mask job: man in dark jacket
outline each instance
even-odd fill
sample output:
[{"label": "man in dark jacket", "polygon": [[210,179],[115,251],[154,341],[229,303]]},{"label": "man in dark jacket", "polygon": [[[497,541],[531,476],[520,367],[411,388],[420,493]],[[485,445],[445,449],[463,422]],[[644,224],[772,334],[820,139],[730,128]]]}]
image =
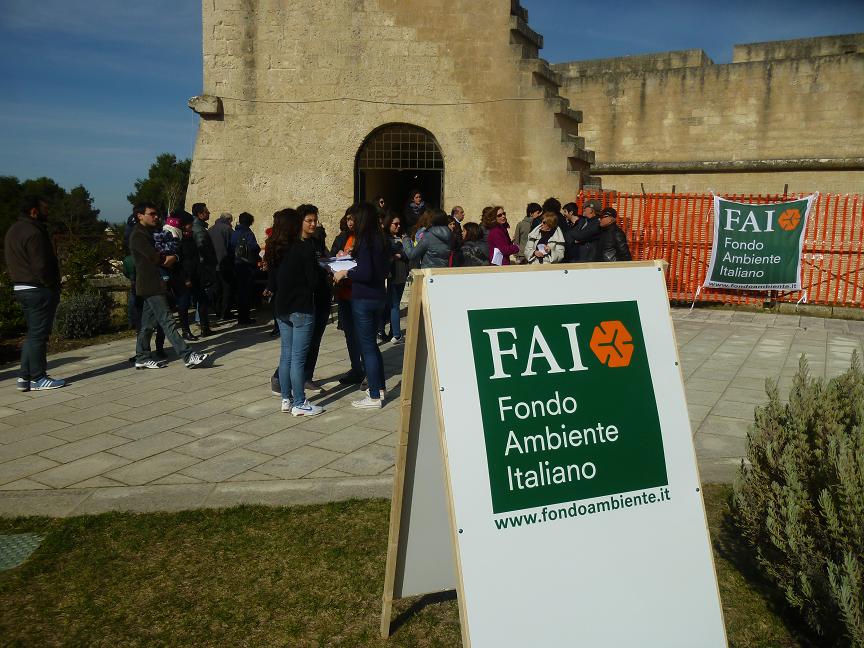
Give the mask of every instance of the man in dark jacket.
[{"label": "man in dark jacket", "polygon": [[191,368],[202,363],[210,354],[193,352],[178,332],[166,298],[167,288],[160,275],[159,266],[170,268],[178,261],[178,257],[173,255],[163,257],[156,249],[153,242],[153,232],[158,227],[159,214],[152,204],[143,204],[135,207],[133,211],[138,221],[130,236],[129,246],[135,262],[136,272],[136,293],[142,301],[141,312],[141,322],[137,337],[135,369],[155,369],[165,367],[165,362],[151,359],[150,340],[157,323],[161,326],[177,354],[181,356],[186,366]]},{"label": "man in dark jacket", "polygon": [[614,208],[608,207],[602,210],[599,217],[600,229],[600,235],[597,246],[597,255],[596,260],[603,262],[622,261],[631,261],[632,257],[627,243],[626,236],[617,225],[617,212]]},{"label": "man in dark jacket", "polygon": [[205,203],[195,203],[192,207],[192,213],[194,218],[193,229],[193,238],[199,253],[199,281],[193,284],[193,293],[196,300],[202,336],[208,336],[213,334],[209,326],[209,308],[211,301],[215,303],[220,287],[220,281],[218,277],[218,262],[213,242],[209,235],[207,222],[210,218],[210,213]]},{"label": "man in dark jacket", "polygon": [[600,226],[597,214],[600,209],[600,201],[590,200],[584,205],[582,217],[577,221],[576,225],[565,233],[565,258],[570,258],[577,262],[587,262],[594,261],[596,256],[596,247],[600,232]]},{"label": "man in dark jacket", "polygon": [[230,309],[233,292],[232,288],[234,281],[234,260],[230,248],[230,243],[234,230],[232,226],[233,218],[232,213],[224,212],[219,217],[213,226],[209,228],[208,233],[212,241],[218,265],[218,272],[220,284],[218,299],[215,304],[216,314],[220,320],[230,319]]},{"label": "man in dark jacket", "polygon": [[229,245],[229,251],[234,261],[234,272],[236,281],[237,299],[238,325],[243,326],[253,325],[257,322],[250,317],[251,303],[254,284],[254,274],[260,259],[260,247],[251,228],[255,218],[248,212],[242,212],[238,218],[238,223],[231,238]]},{"label": "man in dark jacket", "polygon": [[4,243],[4,254],[16,301],[21,305],[27,325],[27,333],[21,349],[21,367],[16,386],[19,391],[59,389],[65,385],[65,380],[52,378],[47,375],[47,342],[51,332],[60,293],[60,279],[59,264],[47,228],[49,209],[45,199],[31,198],[24,201],[19,219],[8,229]]}]

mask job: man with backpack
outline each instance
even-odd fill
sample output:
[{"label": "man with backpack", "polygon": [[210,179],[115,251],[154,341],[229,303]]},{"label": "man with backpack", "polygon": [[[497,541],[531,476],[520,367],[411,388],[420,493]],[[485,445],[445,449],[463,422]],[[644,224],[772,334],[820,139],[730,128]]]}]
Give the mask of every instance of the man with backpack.
[{"label": "man with backpack", "polygon": [[261,249],[251,228],[255,218],[247,212],[243,212],[238,217],[238,223],[231,237],[230,248],[234,258],[234,270],[237,293],[238,315],[238,325],[243,326],[253,325],[257,322],[250,317],[251,303],[255,271],[259,262]]}]

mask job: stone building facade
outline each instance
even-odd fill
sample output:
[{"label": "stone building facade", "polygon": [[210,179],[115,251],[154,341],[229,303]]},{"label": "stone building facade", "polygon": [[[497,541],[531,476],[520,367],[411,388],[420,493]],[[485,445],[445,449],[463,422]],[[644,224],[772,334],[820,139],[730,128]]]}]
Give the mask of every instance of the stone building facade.
[{"label": "stone building facade", "polygon": [[782,193],[815,191],[845,193],[864,193],[864,34],[738,45],[734,47],[732,64],[714,64],[701,49],[552,65],[561,78],[563,92],[586,116],[580,133],[597,156],[588,184],[601,182],[604,188],[633,192],[707,192]]},{"label": "stone building facade", "polygon": [[263,230],[275,210],[303,202],[315,202],[331,236],[340,217],[353,201],[383,194],[390,205],[402,210],[409,188],[421,188],[429,203],[449,208],[460,203],[475,221],[486,204],[502,204],[519,213],[527,202],[553,195],[574,197],[593,157],[577,134],[581,117],[558,92],[558,77],[538,55],[543,39],[527,25],[528,15],[516,0],[346,0],[331,3],[314,0],[223,0],[203,2],[204,93],[189,103],[201,116],[186,202],[206,201],[213,211],[248,211],[256,215],[256,230]]},{"label": "stone building facade", "polygon": [[348,204],[380,194],[400,212],[411,188],[420,188],[431,205],[463,205],[470,220],[478,220],[483,205],[503,204],[517,221],[526,203],[554,195],[567,202],[585,185],[620,191],[737,192],[864,192],[864,34],[735,46],[732,64],[714,64],[701,49],[550,65],[537,55],[543,43],[517,0],[344,0],[332,3],[309,0],[209,0],[203,2],[204,89],[189,104],[201,117],[186,201],[206,201],[213,211],[251,211],[261,233],[275,210],[308,201],[317,204],[330,236]]}]

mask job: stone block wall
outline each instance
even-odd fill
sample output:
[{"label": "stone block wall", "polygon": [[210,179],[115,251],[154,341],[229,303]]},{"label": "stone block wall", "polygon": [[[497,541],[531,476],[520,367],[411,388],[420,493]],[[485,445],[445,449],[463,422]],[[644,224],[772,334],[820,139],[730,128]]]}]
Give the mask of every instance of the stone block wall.
[{"label": "stone block wall", "polygon": [[565,79],[561,92],[582,109],[585,119],[579,131],[597,157],[592,173],[601,177],[604,188],[625,191],[684,191],[742,191],[759,193],[788,191],[864,192],[864,35],[855,36],[736,46],[737,63],[717,65],[695,54],[679,53],[623,58],[620,63],[577,62],[553,66]]}]

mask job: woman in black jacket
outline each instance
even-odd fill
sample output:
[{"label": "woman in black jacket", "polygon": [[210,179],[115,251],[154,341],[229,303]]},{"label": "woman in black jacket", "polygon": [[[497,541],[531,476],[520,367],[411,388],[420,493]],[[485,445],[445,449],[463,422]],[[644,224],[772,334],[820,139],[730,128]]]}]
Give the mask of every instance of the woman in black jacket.
[{"label": "woman in black jacket", "polygon": [[[392,340],[394,344],[402,344],[403,338],[400,323],[400,304],[409,272],[408,261],[403,249],[402,236],[402,220],[400,216],[391,212],[384,222],[384,229],[390,248],[390,259],[389,274],[387,280],[387,299],[385,307],[385,316],[381,321],[379,336],[384,340]],[[390,333],[386,334],[384,329],[388,318],[390,323]]]},{"label": "woman in black jacket", "polygon": [[337,283],[347,277],[352,283],[351,307],[355,332],[369,386],[366,397],[352,402],[352,406],[359,408],[383,408],[385,389],[383,359],[376,340],[378,322],[386,301],[385,281],[390,261],[389,245],[379,225],[375,208],[370,203],[361,203],[356,210],[356,241],[353,255],[357,265],[350,270],[335,272],[334,279]]},{"label": "woman in black jacket", "polygon": [[301,239],[303,218],[297,210],[286,209],[281,212],[283,218],[274,218],[274,228],[268,243],[266,253],[269,289],[276,297],[275,311],[280,332],[281,344],[280,360],[278,373],[282,400],[281,412],[289,412],[294,416],[313,416],[323,413],[323,408],[309,403],[305,395],[305,364],[314,328],[314,290],[317,280],[317,262],[312,245]]},{"label": "woman in black jacket", "polygon": [[176,298],[177,309],[183,339],[187,341],[197,341],[198,337],[191,333],[189,318],[189,308],[192,303],[193,291],[193,282],[197,282],[200,275],[198,251],[192,235],[193,219],[192,215],[184,211],[179,214],[179,221],[182,234],[180,246],[180,262],[172,274],[171,288]]}]

